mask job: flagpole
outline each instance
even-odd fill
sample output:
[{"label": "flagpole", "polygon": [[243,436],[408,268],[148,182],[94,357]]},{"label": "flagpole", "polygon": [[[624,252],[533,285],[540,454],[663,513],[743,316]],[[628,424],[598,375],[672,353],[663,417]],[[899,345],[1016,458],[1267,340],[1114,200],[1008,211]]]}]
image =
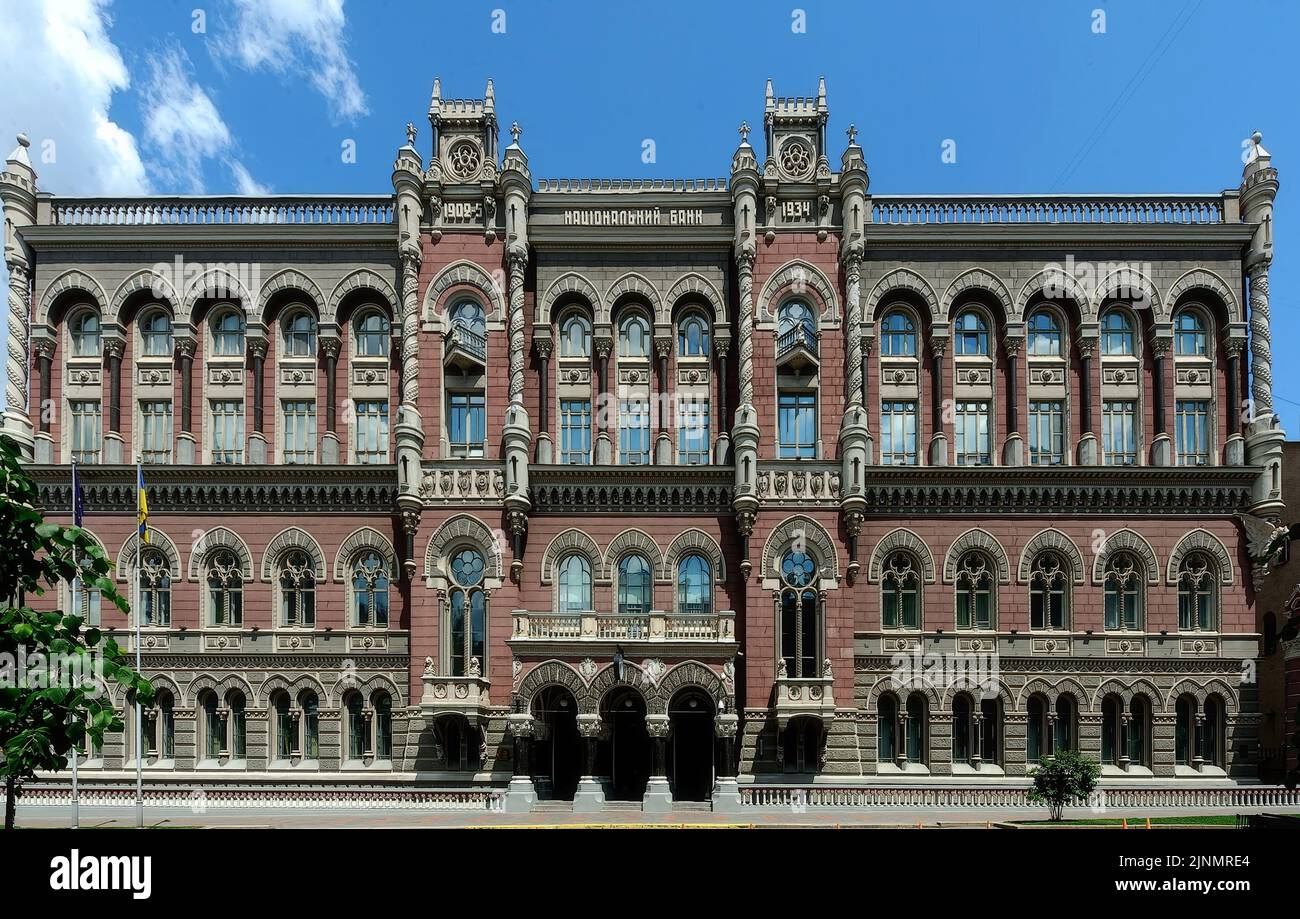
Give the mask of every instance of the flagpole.
[{"label": "flagpole", "polygon": [[[135,629],[135,670],[137,674],[142,674],[141,643],[141,612],[139,606],[140,565],[142,536],[138,524],[135,551],[135,563],[132,572],[132,602],[131,606]],[[135,706],[136,764],[136,828],[144,828],[143,808],[143,738],[141,704],[137,690]],[[142,479],[142,471],[139,458],[137,456],[137,493]],[[138,492],[137,501],[138,509],[141,498]]]},{"label": "flagpole", "polygon": [[[74,739],[71,749],[71,778],[72,782],[71,801],[72,806],[71,829],[79,829],[78,750]],[[81,611],[78,587],[82,566],[79,552],[74,552],[74,562],[77,567],[77,573],[72,582],[72,601],[73,615],[79,615]],[[72,498],[74,525],[81,527],[78,496],[79,484],[75,457],[72,462]],[[71,711],[68,718],[73,721]]]}]

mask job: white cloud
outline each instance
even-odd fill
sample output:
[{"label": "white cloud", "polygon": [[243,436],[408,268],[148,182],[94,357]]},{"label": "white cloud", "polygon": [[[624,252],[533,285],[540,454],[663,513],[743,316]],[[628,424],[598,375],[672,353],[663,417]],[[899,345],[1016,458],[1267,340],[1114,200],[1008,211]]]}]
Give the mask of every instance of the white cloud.
[{"label": "white cloud", "polygon": [[230,160],[227,164],[235,180],[237,194],[244,195],[267,195],[272,193],[271,188],[256,181],[243,164],[237,160]]},{"label": "white cloud", "polygon": [[14,147],[13,134],[24,130],[32,139],[31,155],[41,188],[63,194],[133,195],[149,192],[150,182],[133,136],[109,117],[114,94],[128,89],[131,79],[118,49],[108,37],[107,3],[102,0],[48,0],[8,4],[0,21],[0,97],[0,157]]},{"label": "white cloud", "polygon": [[148,57],[149,78],[141,88],[141,101],[144,114],[144,137],[150,168],[165,185],[182,187],[190,193],[201,193],[204,189],[202,163],[205,158],[224,154],[232,147],[232,136],[212,99],[192,78],[190,61],[183,50],[172,46]]},{"label": "white cloud", "polygon": [[346,21],[342,0],[232,0],[236,14],[235,32],[218,48],[248,70],[266,68],[282,76],[291,74],[296,80],[306,75],[312,84],[329,102],[333,116],[337,118],[353,118],[368,113],[366,99],[346,50]]}]

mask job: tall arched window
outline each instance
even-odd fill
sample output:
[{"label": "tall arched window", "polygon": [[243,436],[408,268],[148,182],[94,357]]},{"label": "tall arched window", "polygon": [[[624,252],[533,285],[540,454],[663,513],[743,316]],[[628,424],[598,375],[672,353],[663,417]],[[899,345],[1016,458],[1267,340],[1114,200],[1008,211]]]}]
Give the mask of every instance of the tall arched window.
[{"label": "tall arched window", "polygon": [[355,325],[356,357],[388,357],[390,350],[391,326],[386,316],[377,310],[371,310],[360,314]]},{"label": "tall arched window", "polygon": [[1121,737],[1122,712],[1123,706],[1122,701],[1118,696],[1109,695],[1103,699],[1102,708],[1101,763],[1118,765],[1123,748]]},{"label": "tall arched window", "polygon": [[140,556],[140,608],[142,616],[141,625],[148,627],[164,627],[169,625],[171,616],[170,573],[166,557],[157,548],[144,548]]},{"label": "tall arched window", "polygon": [[242,314],[232,309],[225,309],[216,313],[212,320],[213,357],[243,357],[245,343],[245,324]]},{"label": "tall arched window", "polygon": [[140,321],[140,329],[142,344],[142,354],[146,357],[166,357],[171,356],[173,349],[172,325],[170,317],[162,309],[154,309],[145,313]]},{"label": "tall arched window", "polygon": [[989,352],[989,343],[988,324],[981,312],[974,310],[967,310],[959,315],[954,325],[955,351],[956,356],[987,356]]},{"label": "tall arched window", "polygon": [[620,343],[620,357],[646,358],[650,355],[650,334],[649,325],[645,318],[637,313],[623,319],[620,325],[619,335]]},{"label": "tall arched window", "polygon": [[205,690],[200,699],[200,710],[202,714],[201,748],[203,753],[202,759],[215,760],[222,755],[225,745],[225,731],[216,694],[210,690]]},{"label": "tall arched window", "polygon": [[582,313],[572,312],[562,319],[560,330],[560,357],[589,358],[591,354],[592,340],[592,331],[590,323]]},{"label": "tall arched window", "polygon": [[210,554],[206,563],[205,572],[208,600],[208,622],[214,626],[242,626],[242,574],[238,560],[232,551],[219,549]]},{"label": "tall arched window", "polygon": [[926,737],[928,725],[928,709],[926,700],[923,695],[915,692],[909,695],[906,705],[906,754],[909,762],[919,764],[926,763],[927,749]]},{"label": "tall arched window", "polygon": [[74,314],[68,324],[71,338],[71,352],[73,357],[97,357],[101,355],[101,329],[99,315],[92,310],[84,309]]},{"label": "tall arched window", "polygon": [[1134,325],[1127,311],[1120,309],[1112,309],[1103,316],[1101,321],[1102,341],[1102,354],[1106,356],[1134,356],[1136,352]]},{"label": "tall arched window", "polygon": [[1127,742],[1127,756],[1130,764],[1149,766],[1150,712],[1150,707],[1144,697],[1135,695],[1131,701],[1129,709],[1129,722],[1126,728]]},{"label": "tall arched window", "polygon": [[994,629],[995,586],[992,561],[983,552],[971,551],[964,554],[958,562],[956,576],[956,627],[960,629]]},{"label": "tall arched window", "polygon": [[279,576],[281,623],[282,627],[315,627],[315,574],[313,562],[306,552],[299,550],[290,550],[281,558]]},{"label": "tall arched window", "polygon": [[701,554],[693,553],[680,558],[677,568],[678,613],[706,615],[712,613],[712,587],[713,575],[711,562]]},{"label": "tall arched window", "polygon": [[1201,755],[1204,763],[1212,766],[1223,767],[1224,738],[1223,734],[1225,725],[1223,700],[1218,696],[1210,695],[1205,700],[1203,721],[1201,725]]},{"label": "tall arched window", "polygon": [[297,720],[293,711],[289,695],[283,691],[279,691],[274,696],[272,702],[275,714],[276,760],[289,760],[298,749]]},{"label": "tall arched window", "polygon": [[708,323],[703,315],[695,312],[686,314],[679,322],[678,335],[678,354],[682,357],[708,357],[710,348],[710,333]]},{"label": "tall arched window", "polygon": [[169,690],[161,690],[156,695],[153,709],[142,709],[145,720],[143,734],[144,746],[146,757],[169,760],[174,758],[174,698]]},{"label": "tall arched window", "polygon": [[892,695],[883,694],[877,699],[878,763],[892,763],[897,757],[896,733],[897,721],[897,703]]},{"label": "tall arched window", "polygon": [[299,698],[299,705],[301,712],[300,719],[302,732],[300,749],[305,760],[315,760],[319,758],[319,701],[317,695],[310,691],[304,691]]},{"label": "tall arched window", "polygon": [[1180,765],[1190,765],[1199,757],[1196,738],[1197,704],[1195,697],[1189,694],[1183,694],[1177,698],[1175,708],[1176,715],[1175,734],[1175,764]]},{"label": "tall arched window", "polygon": [[917,357],[917,339],[915,326],[910,315],[904,310],[895,310],[886,315],[882,321],[880,336],[882,357]]},{"label": "tall arched window", "polygon": [[1026,704],[1026,761],[1031,764],[1040,762],[1042,758],[1050,754],[1048,747],[1050,734],[1047,704],[1042,696],[1036,693],[1029,697]]},{"label": "tall arched window", "polygon": [[953,733],[952,746],[952,762],[957,763],[969,763],[972,756],[972,720],[970,700],[965,694],[959,694],[953,699],[952,728]]},{"label": "tall arched window", "polygon": [[1062,352],[1062,336],[1060,324],[1054,312],[1046,309],[1041,309],[1031,315],[1028,325],[1029,346],[1028,350],[1029,356],[1043,356],[1060,357]]},{"label": "tall arched window", "polygon": [[374,736],[374,755],[377,760],[392,760],[392,701],[388,693],[380,691],[375,693],[372,697]]},{"label": "tall arched window", "polygon": [[1178,591],[1179,631],[1212,631],[1217,629],[1217,618],[1215,584],[1215,566],[1206,553],[1195,551],[1184,555],[1179,568]]},{"label": "tall arched window", "polygon": [[643,615],[649,613],[652,601],[651,569],[647,560],[639,554],[628,554],[621,559],[618,566],[617,602],[619,615]]},{"label": "tall arched window", "polygon": [[389,567],[385,558],[374,550],[366,550],[356,557],[353,564],[352,577],[354,624],[359,627],[387,627],[389,620]]},{"label": "tall arched window", "polygon": [[573,552],[558,563],[558,611],[564,613],[578,613],[592,610],[592,578],[590,564],[585,556]]},{"label": "tall arched window", "polygon": [[812,557],[802,552],[790,550],[783,557],[781,565],[782,588],[780,602],[781,646],[780,656],[786,676],[793,678],[814,678],[820,676],[820,629],[816,563]]},{"label": "tall arched window", "polygon": [[1174,342],[1176,355],[1202,357],[1208,356],[1208,339],[1205,319],[1199,311],[1192,309],[1184,309],[1175,317],[1175,335]]},{"label": "tall arched window", "polygon": [[246,759],[247,755],[246,699],[242,692],[233,689],[226,697],[228,712],[227,720],[228,724],[228,749],[232,758],[240,760]]},{"label": "tall arched window", "polygon": [[1054,727],[1053,748],[1055,752],[1065,750],[1076,751],[1078,740],[1076,705],[1072,697],[1066,694],[1059,694],[1055,704],[1056,717]]},{"label": "tall arched window", "polygon": [[361,760],[368,754],[368,747],[369,733],[363,699],[359,692],[351,691],[345,699],[347,740],[347,759],[357,761]]},{"label": "tall arched window", "polygon": [[1034,558],[1030,575],[1030,598],[1031,628],[1035,630],[1058,630],[1067,628],[1067,618],[1070,576],[1065,561],[1057,552],[1042,552]]},{"label": "tall arched window", "polygon": [[282,322],[284,350],[285,356],[303,358],[316,357],[316,320],[310,313],[304,310],[297,310],[289,313]]},{"label": "tall arched window", "polygon": [[485,312],[481,304],[471,299],[463,299],[455,303],[449,310],[449,320],[452,325],[458,325],[466,328],[481,335],[485,333],[486,319]]},{"label": "tall arched window", "polygon": [[1104,581],[1105,628],[1109,630],[1136,630],[1142,628],[1142,587],[1141,568],[1136,557],[1128,551],[1115,551],[1106,561]]},{"label": "tall arched window", "polygon": [[883,628],[913,630],[920,628],[920,585],[919,566],[911,553],[901,550],[890,553],[881,569],[881,603]]},{"label": "tall arched window", "polygon": [[795,299],[787,301],[780,306],[778,312],[778,354],[783,353],[796,345],[800,345],[815,353],[817,349],[817,316],[808,303],[802,300]]},{"label": "tall arched window", "polygon": [[452,556],[450,567],[452,585],[448,596],[449,608],[450,662],[452,676],[466,676],[476,669],[480,675],[486,673],[486,596],[483,586],[485,563],[483,554],[475,547],[463,547]]},{"label": "tall arched window", "polygon": [[275,715],[275,739],[276,759],[283,761],[297,760],[313,761],[319,759],[319,699],[314,691],[303,690],[294,701],[285,690],[278,690],[271,699]]}]

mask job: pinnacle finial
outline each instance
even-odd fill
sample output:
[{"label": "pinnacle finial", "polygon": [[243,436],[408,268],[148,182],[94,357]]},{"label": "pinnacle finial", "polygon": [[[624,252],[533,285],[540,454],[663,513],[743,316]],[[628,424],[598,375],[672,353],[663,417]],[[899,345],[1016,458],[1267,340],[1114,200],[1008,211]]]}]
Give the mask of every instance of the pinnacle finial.
[{"label": "pinnacle finial", "polygon": [[856,143],[857,130],[855,124],[851,123],[847,129],[846,132],[850,146],[854,146]]},{"label": "pinnacle finial", "polygon": [[511,123],[510,132],[513,144],[517,145],[522,134],[522,130],[517,121]]},{"label": "pinnacle finial", "polygon": [[742,144],[748,144],[748,137],[751,130],[750,126],[747,120],[744,120],[740,125],[738,130],[740,135]]},{"label": "pinnacle finial", "polygon": [[16,140],[20,147],[26,148],[30,146],[30,138],[24,133],[17,133]]},{"label": "pinnacle finial", "polygon": [[417,134],[417,129],[413,122],[408,121],[405,128],[408,142],[408,145],[414,146]]}]

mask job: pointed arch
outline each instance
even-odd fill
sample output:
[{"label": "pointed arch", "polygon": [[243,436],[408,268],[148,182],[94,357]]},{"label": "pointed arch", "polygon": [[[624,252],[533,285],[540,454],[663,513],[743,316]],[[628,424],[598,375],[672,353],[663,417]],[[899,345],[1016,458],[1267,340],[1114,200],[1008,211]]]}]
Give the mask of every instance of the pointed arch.
[{"label": "pointed arch", "polygon": [[306,552],[312,563],[315,577],[319,583],[325,579],[324,553],[319,544],[309,533],[298,527],[289,527],[281,531],[269,541],[263,557],[261,569],[261,579],[265,582],[271,580],[278,560],[283,554],[291,549],[298,549]]},{"label": "pointed arch", "polygon": [[1185,272],[1170,287],[1164,299],[1168,311],[1174,308],[1182,296],[1193,290],[1201,290],[1209,292],[1222,302],[1231,321],[1238,322],[1246,321],[1241,305],[1234,291],[1220,275],[1207,268],[1200,267]]},{"label": "pointed arch", "polygon": [[720,584],[726,581],[725,556],[719,544],[706,532],[697,528],[691,528],[679,534],[672,540],[664,557],[664,566],[660,578],[664,580],[672,580],[678,562],[685,555],[697,553],[708,559],[713,567],[715,582]]},{"label": "pointed arch", "polygon": [[389,281],[369,269],[362,268],[351,272],[335,285],[330,295],[326,314],[335,324],[342,324],[341,310],[343,301],[354,292],[361,290],[368,290],[387,303],[390,318],[395,317],[398,298],[396,291]]},{"label": "pointed arch", "polygon": [[390,573],[396,571],[396,554],[390,541],[376,530],[370,527],[360,527],[348,535],[340,545],[334,564],[333,577],[336,583],[349,577],[348,566],[353,557],[365,549],[372,549],[384,557],[388,563]]},{"label": "pointed arch", "polygon": [[665,566],[663,553],[653,538],[645,531],[635,528],[628,528],[616,536],[609,544],[605,553],[604,564],[605,570],[611,574],[615,571],[621,558],[631,552],[636,552],[644,556],[651,567],[651,572],[662,572]]},{"label": "pointed arch", "polygon": [[585,556],[592,567],[593,580],[606,581],[610,579],[609,571],[605,566],[604,557],[594,540],[585,532],[576,528],[570,528],[560,533],[551,540],[543,554],[541,575],[543,584],[552,585],[555,565],[565,556],[573,552],[579,552]]},{"label": "pointed arch", "polygon": [[1218,581],[1223,586],[1233,586],[1233,573],[1231,559],[1225,546],[1215,535],[1202,528],[1198,528],[1189,532],[1182,537],[1172,551],[1167,564],[1166,583],[1173,586],[1178,583],[1180,567],[1184,558],[1189,552],[1202,551],[1214,558],[1218,571]]},{"label": "pointed arch", "polygon": [[939,321],[941,317],[939,301],[933,288],[926,279],[914,270],[904,267],[898,267],[888,272],[877,281],[868,295],[863,315],[869,320],[873,321],[879,318],[877,314],[883,305],[888,305],[889,296],[900,291],[908,292],[925,304],[929,308],[932,321]]},{"label": "pointed arch", "polygon": [[819,326],[834,325],[839,322],[839,305],[834,285],[824,273],[814,265],[802,259],[794,259],[784,264],[770,275],[762,286],[757,302],[759,320],[775,321],[779,295],[791,287],[797,287],[801,290],[811,290],[820,301],[818,312]]},{"label": "pointed arch", "polygon": [[1010,574],[1009,561],[1003,548],[994,535],[983,529],[978,527],[969,529],[952,541],[946,554],[943,569],[943,580],[947,583],[955,583],[958,564],[962,555],[969,551],[977,550],[986,554],[993,560],[997,570],[998,582],[1002,584],[1010,584]]},{"label": "pointed arch", "polygon": [[880,580],[885,559],[895,550],[906,550],[916,557],[921,567],[924,583],[934,583],[936,579],[936,564],[928,546],[921,537],[908,528],[896,528],[883,536],[874,548],[868,566],[868,581],[874,583]]},{"label": "pointed arch", "polygon": [[446,304],[442,302],[445,294],[455,287],[471,287],[484,298],[484,309],[487,321],[498,322],[504,320],[506,307],[501,274],[491,274],[481,266],[466,259],[461,259],[446,266],[434,277],[426,289],[422,309],[422,319],[431,322],[440,322],[441,311],[445,312]]},{"label": "pointed arch", "polygon": [[251,553],[246,543],[234,531],[221,526],[202,532],[194,542],[191,552],[187,575],[191,581],[197,580],[200,575],[200,566],[205,557],[217,548],[227,548],[235,554],[241,573],[245,580],[252,580],[253,574]]},{"label": "pointed arch", "polygon": [[594,284],[580,273],[570,271],[561,275],[548,286],[542,297],[538,299],[534,314],[534,325],[551,325],[554,305],[562,299],[579,298],[586,302],[591,311],[592,322],[601,321],[596,318],[602,314],[601,298]]},{"label": "pointed arch", "polygon": [[[162,531],[151,526],[149,526],[149,542],[144,548],[153,548],[161,552],[166,560],[169,575],[174,579],[181,579],[182,573],[180,553],[174,541]],[[122,545],[117,557],[116,570],[116,579],[120,582],[128,582],[136,557],[136,548],[139,541],[138,532],[132,532]]]},{"label": "pointed arch", "polygon": [[285,290],[294,290],[300,293],[310,301],[319,318],[327,301],[317,285],[313,280],[295,269],[287,268],[278,272],[261,285],[257,303],[256,314],[264,325],[269,319],[268,313],[269,301],[278,293]]},{"label": "pointed arch", "polygon": [[[1130,266],[1125,266],[1114,269],[1102,279],[1095,290],[1090,313],[1094,317],[1099,315],[1102,304],[1109,298],[1116,297],[1132,300],[1145,301],[1157,316],[1165,316],[1165,311],[1155,283],[1143,273]],[[1141,293],[1142,297],[1134,297],[1132,292],[1136,289]]]},{"label": "pointed arch", "polygon": [[834,541],[824,527],[815,520],[804,515],[794,515],[781,522],[770,533],[764,547],[762,561],[762,577],[780,579],[780,563],[786,551],[797,542],[803,542],[821,565],[823,585],[827,580],[838,581],[839,574],[838,555]]},{"label": "pointed arch", "polygon": [[672,318],[671,313],[682,300],[707,304],[712,308],[714,325],[726,324],[729,320],[726,302],[715,286],[704,276],[696,272],[688,272],[675,281],[663,299],[665,313],[660,322],[669,323]]},{"label": "pointed arch", "polygon": [[500,581],[503,576],[502,547],[497,534],[480,520],[468,514],[459,514],[444,521],[430,536],[425,555],[424,577],[428,583],[435,578],[446,578],[443,564],[450,551],[460,544],[467,543],[475,545],[483,552],[487,568],[486,576]]},{"label": "pointed arch", "polygon": [[666,323],[670,321],[664,306],[664,302],[656,286],[644,276],[635,272],[628,272],[616,280],[608,287],[602,302],[602,322],[611,322],[612,310],[625,298],[631,296],[645,301],[649,307],[653,321]]},{"label": "pointed arch", "polygon": [[1101,551],[1094,556],[1092,580],[1094,585],[1101,585],[1104,581],[1106,565],[1111,553],[1122,550],[1131,551],[1139,558],[1146,569],[1146,583],[1153,586],[1159,584],[1159,568],[1156,556],[1150,544],[1134,530],[1126,528],[1111,534],[1106,540]]},{"label": "pointed arch", "polygon": [[1013,300],[1004,282],[994,274],[986,269],[975,267],[962,272],[948,286],[940,302],[941,317],[951,319],[955,302],[962,294],[973,290],[982,292],[1001,309],[1003,322],[1011,321],[1015,313]]},{"label": "pointed arch", "polygon": [[1024,584],[1029,582],[1032,565],[1035,557],[1045,551],[1055,551],[1064,557],[1070,566],[1071,584],[1082,585],[1085,579],[1085,565],[1080,551],[1071,538],[1063,532],[1054,528],[1048,528],[1040,531],[1027,541],[1020,556],[1017,577],[1019,583]]},{"label": "pointed arch", "polygon": [[50,311],[56,301],[68,293],[75,291],[92,300],[100,312],[101,320],[107,320],[108,300],[101,285],[90,275],[79,270],[73,269],[61,273],[47,285],[35,312],[34,325],[48,325]]},{"label": "pointed arch", "polygon": [[124,326],[126,321],[124,311],[127,302],[138,293],[146,290],[154,300],[165,302],[171,311],[173,320],[177,319],[181,301],[170,279],[165,275],[150,268],[137,271],[126,278],[118,287],[113,296],[107,312],[114,322]]}]

